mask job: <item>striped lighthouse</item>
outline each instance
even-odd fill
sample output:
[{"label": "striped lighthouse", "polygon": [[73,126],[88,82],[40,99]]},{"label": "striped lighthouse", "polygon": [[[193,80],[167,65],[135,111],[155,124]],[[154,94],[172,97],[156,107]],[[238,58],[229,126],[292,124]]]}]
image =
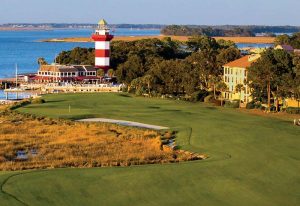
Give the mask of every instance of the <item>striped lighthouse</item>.
[{"label": "striped lighthouse", "polygon": [[107,25],[107,22],[103,19],[99,21],[98,26],[95,32],[92,36],[92,38],[95,42],[95,67],[98,69],[103,69],[105,73],[106,73],[109,68],[110,64],[110,42],[113,38],[113,35],[110,34],[110,31]]}]

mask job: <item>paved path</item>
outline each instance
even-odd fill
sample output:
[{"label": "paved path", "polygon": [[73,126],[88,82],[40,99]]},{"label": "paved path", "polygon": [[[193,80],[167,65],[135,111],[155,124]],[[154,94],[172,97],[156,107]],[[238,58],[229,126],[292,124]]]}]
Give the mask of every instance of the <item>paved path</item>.
[{"label": "paved path", "polygon": [[126,126],[138,127],[142,128],[158,130],[166,129],[170,129],[167,127],[159,126],[155,125],[145,124],[137,122],[128,121],[120,120],[111,119],[103,118],[91,118],[89,119],[84,119],[78,120],[76,121],[85,122],[99,122],[112,123],[121,125]]}]

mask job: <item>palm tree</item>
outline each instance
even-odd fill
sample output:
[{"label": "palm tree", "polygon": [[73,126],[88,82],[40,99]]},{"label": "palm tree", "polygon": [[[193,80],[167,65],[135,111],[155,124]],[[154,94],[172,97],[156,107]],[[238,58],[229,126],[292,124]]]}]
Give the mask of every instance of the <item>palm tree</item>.
[{"label": "palm tree", "polygon": [[237,84],[235,88],[236,92],[239,92],[239,109],[241,106],[241,93],[245,88],[243,84]]},{"label": "palm tree", "polygon": [[210,76],[208,81],[210,85],[214,86],[213,87],[214,97],[215,100],[216,98],[216,85],[220,82],[220,78],[217,76],[213,76],[215,75],[211,76]]},{"label": "palm tree", "polygon": [[148,75],[146,75],[142,78],[143,84],[144,82],[147,86],[149,96],[151,96],[151,83],[152,83],[154,79],[152,75],[146,74]]},{"label": "palm tree", "polygon": [[135,91],[137,95],[140,91],[141,93],[141,90],[143,82],[141,77],[140,77],[133,79],[131,82],[131,87],[134,87],[136,91]]},{"label": "palm tree", "polygon": [[216,90],[221,92],[221,106],[223,106],[223,97],[222,92],[226,92],[228,89],[228,87],[226,83],[222,81],[220,81],[216,86]]},{"label": "palm tree", "polygon": [[43,57],[39,57],[41,58],[38,58],[37,62],[40,66],[43,65],[47,65],[48,64],[44,58]]},{"label": "palm tree", "polygon": [[105,73],[103,69],[98,69],[97,72],[97,76],[102,77],[106,74]]},{"label": "palm tree", "polygon": [[112,78],[115,74],[115,71],[113,69],[109,69],[107,72],[108,77]]}]

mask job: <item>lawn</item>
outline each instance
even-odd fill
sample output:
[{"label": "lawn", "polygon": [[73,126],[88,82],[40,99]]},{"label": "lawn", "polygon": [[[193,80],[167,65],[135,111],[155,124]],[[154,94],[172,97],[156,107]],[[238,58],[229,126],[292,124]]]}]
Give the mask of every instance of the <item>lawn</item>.
[{"label": "lawn", "polygon": [[[292,121],[288,121],[243,113],[234,109],[218,108],[206,104],[158,99],[139,98],[118,94],[110,94],[75,94],[49,95],[45,96],[46,103],[38,105],[28,105],[18,111],[59,118],[77,119],[87,117],[100,117],[135,121],[145,123],[170,127],[179,130],[178,142],[186,149],[208,154],[210,158],[205,160],[175,164],[153,165],[125,167],[79,169],[62,169],[35,171],[11,177],[2,187],[3,191],[10,194],[0,194],[0,205],[23,205],[11,196],[13,196],[27,205],[198,205],[266,205],[279,206],[300,205],[300,199],[299,193],[300,187],[300,128],[292,125]],[[10,173],[0,172],[0,181],[4,181]],[[190,144],[186,141],[190,137]]]}]

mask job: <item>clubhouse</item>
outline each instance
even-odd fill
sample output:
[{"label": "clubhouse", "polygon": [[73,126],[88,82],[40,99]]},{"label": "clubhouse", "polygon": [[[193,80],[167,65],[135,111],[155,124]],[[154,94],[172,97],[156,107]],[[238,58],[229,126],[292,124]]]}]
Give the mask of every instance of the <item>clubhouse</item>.
[{"label": "clubhouse", "polygon": [[96,82],[102,80],[100,79],[102,78],[97,76],[97,70],[94,66],[88,65],[62,65],[53,64],[49,65],[41,65],[35,78],[34,79],[35,81],[40,83],[69,82]]}]

